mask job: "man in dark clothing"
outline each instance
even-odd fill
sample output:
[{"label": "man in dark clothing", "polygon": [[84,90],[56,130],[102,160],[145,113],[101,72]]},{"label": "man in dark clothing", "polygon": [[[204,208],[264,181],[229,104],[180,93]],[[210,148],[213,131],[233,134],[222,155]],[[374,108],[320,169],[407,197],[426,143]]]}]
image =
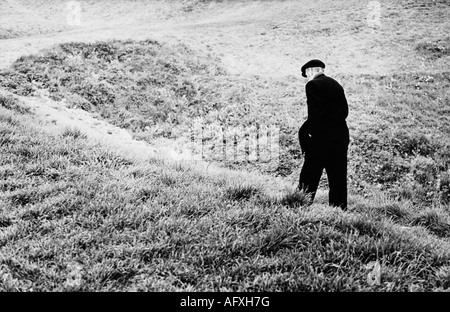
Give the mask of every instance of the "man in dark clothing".
[{"label": "man in dark clothing", "polygon": [[300,174],[299,188],[310,195],[312,204],[324,168],[328,176],[329,192],[329,205],[347,209],[347,153],[349,142],[349,131],[345,120],[348,115],[348,105],[343,88],[337,81],[324,74],[325,63],[315,59],[308,62],[302,68],[302,76],[308,78],[306,90],[308,113],[308,118],[300,128],[298,132],[302,153],[306,157]]}]

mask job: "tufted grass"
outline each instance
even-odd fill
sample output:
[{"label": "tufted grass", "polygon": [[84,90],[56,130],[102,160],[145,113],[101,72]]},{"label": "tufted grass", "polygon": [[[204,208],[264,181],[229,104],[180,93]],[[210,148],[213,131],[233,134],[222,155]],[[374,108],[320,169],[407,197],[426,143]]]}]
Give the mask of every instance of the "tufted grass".
[{"label": "tufted grass", "polygon": [[[450,257],[448,251],[449,223],[442,210],[424,212],[407,202],[393,202],[381,194],[368,198],[351,194],[347,213],[319,201],[310,206],[303,205],[304,196],[294,190],[284,189],[280,198],[265,192],[263,179],[236,180],[231,173],[217,177],[187,165],[168,163],[157,159],[144,162],[129,159],[107,150],[70,130],[52,134],[43,131],[30,113],[19,113],[0,107],[1,176],[0,215],[0,289],[6,291],[316,291],[407,291],[412,290],[435,291],[449,289],[448,269]],[[375,261],[381,264],[381,283],[368,283],[369,266]]]}]

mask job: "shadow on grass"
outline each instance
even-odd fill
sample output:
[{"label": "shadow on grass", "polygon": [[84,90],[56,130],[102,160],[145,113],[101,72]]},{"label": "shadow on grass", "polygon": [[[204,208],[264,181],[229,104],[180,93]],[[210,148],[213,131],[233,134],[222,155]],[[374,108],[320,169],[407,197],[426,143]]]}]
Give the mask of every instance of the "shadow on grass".
[{"label": "shadow on grass", "polygon": [[438,215],[435,211],[426,211],[416,217],[411,221],[411,225],[416,225],[425,227],[428,230],[433,234],[439,237],[446,237],[450,235],[450,225],[444,221],[442,217]]}]

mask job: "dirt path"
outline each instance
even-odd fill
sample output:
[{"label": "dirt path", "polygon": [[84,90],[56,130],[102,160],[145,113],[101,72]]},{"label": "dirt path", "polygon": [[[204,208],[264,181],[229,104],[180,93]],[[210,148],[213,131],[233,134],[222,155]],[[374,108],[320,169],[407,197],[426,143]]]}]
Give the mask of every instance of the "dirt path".
[{"label": "dirt path", "polygon": [[154,148],[142,141],[134,140],[129,132],[125,130],[112,125],[83,110],[67,108],[62,102],[56,102],[48,98],[46,94],[42,93],[35,97],[28,97],[18,96],[4,90],[0,90],[0,95],[14,97],[31,109],[37,122],[43,124],[47,124],[45,128],[54,133],[60,133],[66,129],[78,129],[89,137],[92,142],[99,143],[116,150],[118,149],[123,153],[127,154],[128,150],[134,153],[127,155],[136,158],[144,159],[148,157],[157,157],[162,156],[162,151],[158,151]]}]

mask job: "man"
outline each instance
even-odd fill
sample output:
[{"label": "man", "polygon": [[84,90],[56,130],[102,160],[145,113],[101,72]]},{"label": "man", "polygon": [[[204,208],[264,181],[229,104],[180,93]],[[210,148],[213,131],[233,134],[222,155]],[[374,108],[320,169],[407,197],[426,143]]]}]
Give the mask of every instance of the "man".
[{"label": "man", "polygon": [[325,65],[322,61],[315,59],[304,64],[301,69],[303,77],[307,78],[306,90],[308,113],[307,119],[299,130],[299,139],[302,151],[305,157],[303,166],[300,174],[299,189],[311,195],[309,203],[313,202],[323,170],[324,168],[327,174],[329,187],[329,204],[347,210],[347,153],[349,142],[349,131],[345,120],[348,115],[348,105],[343,88],[337,81],[324,74]]}]

